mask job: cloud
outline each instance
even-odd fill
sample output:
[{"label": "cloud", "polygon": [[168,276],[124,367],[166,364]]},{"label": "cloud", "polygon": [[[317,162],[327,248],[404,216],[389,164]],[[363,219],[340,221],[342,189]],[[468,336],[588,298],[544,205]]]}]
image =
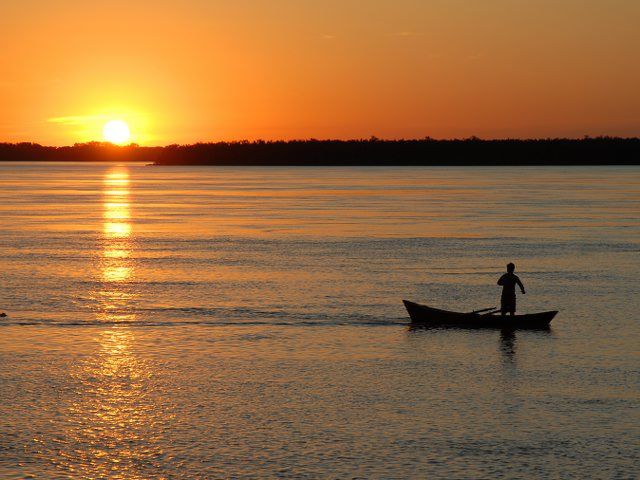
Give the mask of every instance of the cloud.
[{"label": "cloud", "polygon": [[332,40],[338,38],[334,35],[326,34],[322,36],[322,38],[328,40]]},{"label": "cloud", "polygon": [[52,123],[69,126],[85,125],[88,123],[100,121],[107,120],[112,117],[104,115],[74,115],[76,116],[71,116],[55,117],[47,119],[47,122]]},{"label": "cloud", "polygon": [[400,32],[396,32],[388,34],[387,36],[394,37],[419,37],[424,36],[424,34],[420,32],[406,31],[402,31]]},{"label": "cloud", "polygon": [[26,88],[32,88],[51,87],[49,86],[60,84],[61,80],[58,78],[52,78],[47,80],[25,81],[0,80],[0,88],[11,88],[15,87]]}]

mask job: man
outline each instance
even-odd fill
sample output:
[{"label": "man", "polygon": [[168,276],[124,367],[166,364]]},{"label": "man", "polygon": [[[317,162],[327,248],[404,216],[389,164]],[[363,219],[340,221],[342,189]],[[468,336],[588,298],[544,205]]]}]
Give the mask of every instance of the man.
[{"label": "man", "polygon": [[516,307],[516,299],[515,286],[517,285],[520,287],[522,294],[526,294],[524,287],[518,276],[514,275],[515,266],[512,262],[507,265],[507,273],[502,275],[498,281],[497,284],[503,287],[501,298],[501,315],[505,316],[508,311],[511,315],[515,315]]}]

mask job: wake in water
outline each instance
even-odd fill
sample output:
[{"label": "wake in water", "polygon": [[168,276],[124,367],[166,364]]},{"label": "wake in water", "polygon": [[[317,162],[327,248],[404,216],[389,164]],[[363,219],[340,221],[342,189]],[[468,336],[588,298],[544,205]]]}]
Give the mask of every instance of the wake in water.
[{"label": "wake in water", "polygon": [[282,311],[268,311],[246,308],[207,308],[189,307],[181,308],[171,307],[169,308],[142,308],[124,311],[112,310],[106,318],[95,318],[95,316],[87,316],[85,312],[70,313],[60,312],[54,315],[43,316],[32,312],[18,312],[10,318],[6,315],[0,326],[21,325],[88,326],[124,325],[129,326],[169,326],[192,325],[227,326],[253,326],[260,325],[313,327],[314,326],[375,326],[406,325],[408,321],[407,317],[377,316],[355,313],[339,315],[305,314]]}]

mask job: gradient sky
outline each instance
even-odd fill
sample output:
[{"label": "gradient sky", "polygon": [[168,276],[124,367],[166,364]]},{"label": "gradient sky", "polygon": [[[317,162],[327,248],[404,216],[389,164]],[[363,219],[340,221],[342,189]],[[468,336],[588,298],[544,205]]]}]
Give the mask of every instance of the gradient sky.
[{"label": "gradient sky", "polygon": [[399,137],[529,137],[601,135],[639,136],[640,128],[640,0],[414,0],[374,1],[332,0],[136,1],[7,0],[0,2],[0,106],[0,141],[31,141],[55,145],[102,139],[102,127],[109,119],[125,119],[132,130],[132,141],[147,145],[242,139]]}]

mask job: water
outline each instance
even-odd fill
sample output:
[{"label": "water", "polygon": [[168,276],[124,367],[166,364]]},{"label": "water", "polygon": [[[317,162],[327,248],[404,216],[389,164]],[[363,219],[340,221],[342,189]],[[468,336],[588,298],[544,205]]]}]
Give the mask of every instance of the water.
[{"label": "water", "polygon": [[[0,322],[0,478],[495,478],[630,478],[637,477],[639,425],[638,277],[640,262],[640,168],[216,168],[0,163],[0,307],[11,315]],[[508,261],[514,261],[528,293],[518,298],[519,312],[560,309],[549,332],[517,332],[407,329],[401,298],[464,310],[494,306],[500,295],[495,283]]]}]

